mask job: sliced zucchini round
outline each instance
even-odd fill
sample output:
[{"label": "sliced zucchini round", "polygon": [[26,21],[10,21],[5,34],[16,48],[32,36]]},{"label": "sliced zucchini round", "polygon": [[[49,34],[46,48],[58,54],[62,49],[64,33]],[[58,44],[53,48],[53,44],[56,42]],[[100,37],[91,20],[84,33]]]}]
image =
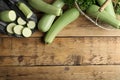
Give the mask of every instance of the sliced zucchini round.
[{"label": "sliced zucchini round", "polygon": [[9,34],[14,34],[13,29],[14,25],[15,26],[17,25],[15,23],[11,23],[7,25],[6,30]]},{"label": "sliced zucchini round", "polygon": [[35,21],[28,21],[27,26],[28,28],[33,29],[37,26],[36,25]]},{"label": "sliced zucchini round", "polygon": [[20,25],[25,25],[26,23],[25,19],[24,21],[20,16],[17,20],[17,23]]},{"label": "sliced zucchini round", "polygon": [[22,34],[24,37],[30,37],[32,34],[32,32],[30,28],[25,27],[24,29],[23,27]]},{"label": "sliced zucchini round", "polygon": [[12,9],[9,13],[9,17],[11,21],[15,21],[16,19],[16,12],[13,10]]},{"label": "sliced zucchini round", "polygon": [[14,26],[13,30],[16,35],[21,35],[22,34],[22,30],[24,27],[20,25],[15,25],[17,26]]}]

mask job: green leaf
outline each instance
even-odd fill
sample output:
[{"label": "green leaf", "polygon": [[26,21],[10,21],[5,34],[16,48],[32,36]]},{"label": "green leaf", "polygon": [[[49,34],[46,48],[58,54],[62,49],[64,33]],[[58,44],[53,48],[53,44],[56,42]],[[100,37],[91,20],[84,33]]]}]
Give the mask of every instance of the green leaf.
[{"label": "green leaf", "polygon": [[78,2],[80,8],[84,11],[86,11],[87,8],[91,5],[96,3],[96,1],[95,0],[63,0],[69,7],[73,7],[75,2],[76,1],[77,1],[77,4]]}]

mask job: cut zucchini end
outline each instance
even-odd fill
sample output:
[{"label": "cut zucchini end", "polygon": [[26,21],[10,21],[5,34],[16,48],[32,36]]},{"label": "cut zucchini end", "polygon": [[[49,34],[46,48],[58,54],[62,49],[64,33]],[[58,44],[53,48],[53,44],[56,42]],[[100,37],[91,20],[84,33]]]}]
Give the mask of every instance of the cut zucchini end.
[{"label": "cut zucchini end", "polygon": [[21,35],[22,34],[22,30],[24,27],[20,25],[16,25],[13,29],[14,33],[17,35]]},{"label": "cut zucchini end", "polygon": [[22,35],[25,37],[29,37],[33,34],[32,33],[31,29],[27,28],[24,28],[22,31]]},{"label": "cut zucchini end", "polygon": [[15,21],[16,19],[16,12],[14,10],[10,10],[12,11],[9,11],[9,18],[11,21]]},{"label": "cut zucchini end", "polygon": [[8,24],[6,29],[9,34],[14,34],[13,29],[14,25],[15,26],[17,25],[15,23],[12,23]]},{"label": "cut zucchini end", "polygon": [[28,18],[32,17],[33,13],[31,12],[27,15],[27,19]]},{"label": "cut zucchini end", "polygon": [[35,21],[28,21],[27,26],[28,28],[33,29],[37,26],[36,25]]}]

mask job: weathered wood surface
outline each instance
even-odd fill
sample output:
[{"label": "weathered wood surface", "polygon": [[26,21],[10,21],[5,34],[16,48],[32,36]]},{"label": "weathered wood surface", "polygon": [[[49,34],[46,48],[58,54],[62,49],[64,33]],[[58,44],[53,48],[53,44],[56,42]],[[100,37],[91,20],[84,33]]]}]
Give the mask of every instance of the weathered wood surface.
[{"label": "weathered wood surface", "polygon": [[[78,19],[67,26],[59,33],[57,37],[52,44],[44,44],[43,40],[44,34],[39,31],[37,31],[29,38],[16,38],[0,34],[0,80],[120,80],[120,30],[104,30],[96,26],[88,20],[82,16],[81,15]],[[50,2],[53,0],[47,0],[46,1]]]},{"label": "weathered wood surface", "polygon": [[120,37],[79,37],[75,38],[56,38],[54,42],[53,43],[48,45],[43,43],[42,43],[40,38],[1,38],[0,41],[1,46],[0,47],[0,66],[21,65],[31,66],[32,65],[75,65],[94,64],[120,64]]},{"label": "weathered wood surface", "polygon": [[0,80],[120,80],[120,66],[56,66],[52,67],[48,66],[42,66],[44,67],[40,66],[42,67],[9,67],[3,68],[5,67],[0,67]]}]

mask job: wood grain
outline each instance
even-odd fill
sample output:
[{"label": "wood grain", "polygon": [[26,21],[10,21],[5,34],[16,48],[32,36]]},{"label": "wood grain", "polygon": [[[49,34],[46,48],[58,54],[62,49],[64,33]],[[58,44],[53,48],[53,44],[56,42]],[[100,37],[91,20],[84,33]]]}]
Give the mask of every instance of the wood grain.
[{"label": "wood grain", "polygon": [[120,80],[120,66],[63,66],[65,67],[61,66],[54,66],[52,67],[48,66],[42,67],[42,66],[40,67],[0,67],[0,79],[5,80]]},{"label": "wood grain", "polygon": [[[85,18],[84,16],[80,16],[77,20],[66,26],[57,36],[53,43],[48,45],[49,44],[44,44],[43,39],[45,33],[43,33],[37,30],[30,38],[16,38],[9,36],[0,34],[0,80],[120,80],[120,30],[104,30],[98,27]],[[54,0],[45,0],[50,3]],[[42,15],[39,12],[37,14]]]},{"label": "wood grain", "polygon": [[51,44],[46,44],[42,43],[40,38],[3,38],[0,40],[1,44],[0,49],[0,66],[21,65],[31,66],[32,65],[77,65],[100,64],[105,64],[109,65],[114,64],[116,65],[120,64],[120,37],[74,37],[72,38],[56,38],[54,42]]}]

